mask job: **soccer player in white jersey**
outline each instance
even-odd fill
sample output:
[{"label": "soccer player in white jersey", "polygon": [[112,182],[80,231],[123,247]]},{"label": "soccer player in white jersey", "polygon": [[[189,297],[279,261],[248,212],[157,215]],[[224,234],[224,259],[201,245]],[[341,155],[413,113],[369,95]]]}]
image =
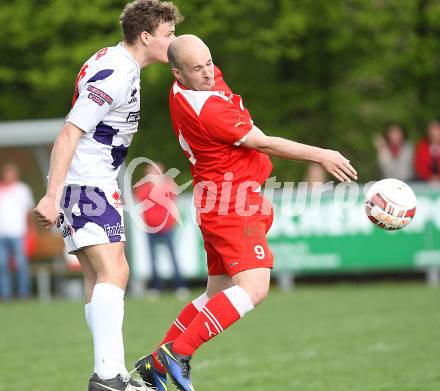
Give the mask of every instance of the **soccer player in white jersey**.
[{"label": "soccer player in white jersey", "polygon": [[103,48],[93,55],[82,67],[77,77],[71,110],[56,140],[52,152],[47,192],[35,209],[39,221],[47,228],[55,224],[61,228],[67,250],[77,255],[84,275],[86,296],[85,316],[93,336],[95,365],[93,374],[89,382],[89,391],[117,390],[145,390],[145,386],[131,379],[125,367],[122,331],[124,308],[124,294],[128,278],[129,270],[124,251],[125,236],[121,200],[116,178],[134,134],[137,130],[140,110],[140,70],[151,63],[167,63],[167,48],[174,38],[175,25],[183,19],[173,3],[156,0],[137,0],[126,5],[120,17],[123,35],[123,42],[113,47]]}]

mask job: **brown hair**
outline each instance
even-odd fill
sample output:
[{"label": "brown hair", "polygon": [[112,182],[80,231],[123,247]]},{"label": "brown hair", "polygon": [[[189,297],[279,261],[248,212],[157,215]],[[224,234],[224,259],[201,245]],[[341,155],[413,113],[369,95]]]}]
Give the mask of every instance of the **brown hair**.
[{"label": "brown hair", "polygon": [[153,34],[160,23],[173,22],[171,23],[177,24],[183,20],[183,18],[178,9],[172,2],[164,2],[157,0],[136,0],[126,5],[120,16],[120,21],[123,33],[124,39],[126,42],[132,44],[143,31]]}]

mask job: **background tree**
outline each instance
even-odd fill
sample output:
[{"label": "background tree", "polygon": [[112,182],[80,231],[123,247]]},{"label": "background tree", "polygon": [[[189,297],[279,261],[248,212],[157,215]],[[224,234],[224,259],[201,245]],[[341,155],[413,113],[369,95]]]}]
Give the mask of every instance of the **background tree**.
[{"label": "background tree", "polygon": [[[187,19],[178,28],[178,34],[190,32],[201,36],[211,48],[215,61],[222,69],[228,83],[242,95],[257,124],[269,134],[279,134],[299,141],[341,150],[357,165],[361,182],[376,178],[375,152],[371,143],[372,134],[382,130],[387,122],[396,121],[404,123],[415,140],[423,132],[426,121],[438,116],[440,85],[440,0],[239,0],[178,0],[178,5]],[[125,2],[117,0],[73,0],[68,2],[59,0],[16,0],[0,4],[0,38],[2,45],[0,64],[0,116],[2,120],[54,117],[65,116],[69,109],[76,75],[83,61],[101,47],[114,45],[121,39],[118,17]],[[171,131],[168,110],[168,92],[172,79],[167,65],[154,65],[143,71],[141,127],[130,152],[131,157],[141,155],[160,160],[183,171],[182,181],[189,177],[188,164]],[[275,175],[283,180],[300,180],[304,166],[275,159]]]}]

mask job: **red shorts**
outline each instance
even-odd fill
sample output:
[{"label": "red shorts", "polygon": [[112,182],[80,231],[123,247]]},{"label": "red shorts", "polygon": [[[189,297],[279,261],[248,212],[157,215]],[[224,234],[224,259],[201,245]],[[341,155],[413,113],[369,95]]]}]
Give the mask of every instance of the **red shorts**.
[{"label": "red shorts", "polygon": [[[230,213],[227,215],[221,215],[211,216],[207,219],[203,218],[200,227],[204,241],[204,247],[207,253],[208,275],[221,275],[225,274],[232,276],[241,271],[258,268],[273,268],[273,255],[268,245],[266,234],[269,230],[273,221],[273,209],[270,207],[269,213],[263,214],[259,212],[251,216],[241,216],[235,213]],[[261,201],[263,198],[259,195],[255,195]]]}]

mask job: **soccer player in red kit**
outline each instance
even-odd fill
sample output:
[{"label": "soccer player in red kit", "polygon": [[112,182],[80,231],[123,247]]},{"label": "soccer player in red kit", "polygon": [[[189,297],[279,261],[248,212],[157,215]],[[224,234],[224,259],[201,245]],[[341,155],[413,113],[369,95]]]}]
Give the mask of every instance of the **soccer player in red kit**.
[{"label": "soccer player in red kit", "polygon": [[272,222],[272,209],[269,202],[259,194],[260,187],[270,175],[272,168],[269,155],[295,160],[318,162],[339,181],[349,181],[358,177],[356,171],[340,153],[307,145],[276,137],[267,136],[255,126],[240,96],[233,94],[222,78],[220,70],[214,66],[209,49],[198,37],[191,35],[181,35],[169,46],[168,57],[175,80],[170,93],[170,108],[173,127],[180,144],[189,160],[194,181],[194,196],[198,221],[203,236],[208,262],[208,280],[206,292],[188,304],[171,326],[158,349],[153,353],[140,359],[136,366],[143,380],[151,382],[161,391],[166,389],[166,373],[181,391],[193,391],[189,362],[195,351],[205,342],[213,338],[237,321],[265,299],[268,293],[270,281],[270,270],[273,266],[273,256],[268,246],[266,235]]}]

